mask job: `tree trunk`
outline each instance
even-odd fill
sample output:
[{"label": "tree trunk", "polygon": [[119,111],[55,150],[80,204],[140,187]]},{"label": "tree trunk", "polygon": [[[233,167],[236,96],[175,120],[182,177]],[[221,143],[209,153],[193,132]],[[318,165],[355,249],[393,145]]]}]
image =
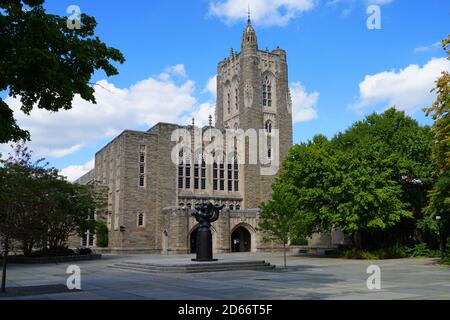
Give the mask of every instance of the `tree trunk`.
[{"label": "tree trunk", "polygon": [[351,235],[352,251],[355,252],[356,252],[357,248],[356,237],[356,232],[355,232]]},{"label": "tree trunk", "polygon": [[8,243],[9,245],[9,239],[6,239],[4,243],[4,250],[3,261],[2,276],[1,291],[3,294],[6,290],[6,277],[7,261],[9,250]]},{"label": "tree trunk", "polygon": [[287,262],[286,247],[286,243],[283,243],[284,260],[284,268],[287,269]]},{"label": "tree trunk", "polygon": [[442,245],[441,243],[442,247],[441,250],[442,254],[442,258],[445,258],[446,256],[447,240],[447,236],[445,233],[442,238]]}]

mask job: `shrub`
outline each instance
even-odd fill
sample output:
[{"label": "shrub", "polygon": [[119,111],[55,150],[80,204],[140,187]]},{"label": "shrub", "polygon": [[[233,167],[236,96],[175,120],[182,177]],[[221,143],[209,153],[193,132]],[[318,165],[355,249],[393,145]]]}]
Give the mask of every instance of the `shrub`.
[{"label": "shrub", "polygon": [[79,255],[89,255],[93,253],[91,249],[89,248],[79,248],[76,250],[76,254]]},{"label": "shrub", "polygon": [[407,252],[408,256],[415,258],[422,257],[437,257],[439,256],[439,252],[434,251],[428,248],[426,244],[423,243],[421,244],[414,245],[416,246],[412,248],[407,248]]},{"label": "shrub", "polygon": [[350,250],[341,251],[338,257],[349,259],[372,260],[389,259],[414,258],[435,258],[440,256],[439,251],[432,250],[428,248],[426,244],[418,244],[413,247],[407,247],[399,245],[396,245],[392,247],[374,250],[370,251],[366,250],[358,250],[354,251]]},{"label": "shrub", "polygon": [[381,249],[369,251],[370,250],[345,250],[340,252],[339,256],[348,259],[367,260],[394,259],[404,258],[408,257],[406,252],[406,248],[398,245],[388,248]]},{"label": "shrub", "polygon": [[62,247],[62,248],[49,249],[37,251],[31,253],[30,257],[52,257],[67,256],[71,256],[76,255],[76,252],[66,247]]},{"label": "shrub", "polygon": [[105,248],[108,247],[108,241],[109,243],[108,234],[108,229],[107,225],[101,222],[98,222],[96,226],[96,243],[97,247],[101,248]]}]

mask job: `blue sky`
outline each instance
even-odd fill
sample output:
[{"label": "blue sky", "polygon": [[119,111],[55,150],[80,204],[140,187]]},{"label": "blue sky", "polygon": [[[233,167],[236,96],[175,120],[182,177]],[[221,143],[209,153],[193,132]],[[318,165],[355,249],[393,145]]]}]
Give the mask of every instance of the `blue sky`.
[{"label": "blue sky", "polygon": [[[444,52],[437,43],[447,35],[450,29],[450,2],[445,0],[250,0],[260,49],[280,47],[287,49],[290,82],[297,114],[294,130],[294,142],[305,141],[320,133],[331,137],[373,111],[381,112],[392,103],[405,110],[422,124],[432,124],[420,110],[434,99],[428,92],[440,71],[450,69]],[[20,124],[31,131],[33,140],[31,146],[39,156],[45,156],[53,166],[62,169],[70,178],[89,169],[94,153],[123,129],[145,130],[157,121],[188,122],[193,115],[202,123],[212,111],[215,99],[214,93],[207,89],[208,81],[215,75],[218,61],[228,56],[231,47],[239,51],[242,31],[245,25],[247,2],[234,0],[176,0],[129,1],[47,0],[45,6],[49,12],[65,15],[68,6],[74,4],[79,6],[82,12],[96,17],[98,24],[97,35],[109,45],[120,49],[128,61],[118,67],[120,75],[106,79],[102,72],[95,74],[93,81],[105,80],[99,89],[99,105],[93,107],[74,100],[74,112],[47,117],[40,111],[27,118],[16,113]],[[369,16],[366,11],[370,4],[378,4],[381,9],[381,30],[368,30],[366,23]],[[17,108],[17,102],[9,100],[10,105]],[[87,108],[98,108],[86,113]]]}]

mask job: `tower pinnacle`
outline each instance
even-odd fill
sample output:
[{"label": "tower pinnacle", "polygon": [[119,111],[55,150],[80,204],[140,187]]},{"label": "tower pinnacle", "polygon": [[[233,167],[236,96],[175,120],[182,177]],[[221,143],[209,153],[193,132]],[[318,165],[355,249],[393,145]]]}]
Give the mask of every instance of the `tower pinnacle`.
[{"label": "tower pinnacle", "polygon": [[256,33],[252,25],[251,17],[250,4],[248,7],[248,22],[243,34],[242,45],[242,49],[247,48],[257,49],[258,46],[257,41]]}]

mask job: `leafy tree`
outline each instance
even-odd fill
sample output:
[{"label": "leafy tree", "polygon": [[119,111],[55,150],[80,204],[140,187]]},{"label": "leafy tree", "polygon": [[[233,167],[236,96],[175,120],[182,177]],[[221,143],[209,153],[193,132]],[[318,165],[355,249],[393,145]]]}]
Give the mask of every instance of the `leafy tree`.
[{"label": "leafy tree", "polygon": [[338,135],[329,142],[324,136],[316,136],[312,141],[294,146],[285,161],[276,185],[287,185],[293,192],[299,203],[297,214],[298,220],[307,235],[323,232],[328,232],[337,226],[345,233],[351,236],[353,248],[357,246],[356,235],[378,236],[384,242],[387,234],[398,228],[405,233],[405,238],[409,239],[414,232],[416,219],[422,218],[420,214],[425,203],[427,190],[430,186],[430,174],[431,133],[429,128],[420,126],[412,119],[401,112],[391,109],[380,115],[374,114],[369,116],[363,121],[358,122],[345,132]]},{"label": "leafy tree", "polygon": [[107,225],[103,222],[98,222],[96,226],[95,235],[96,233],[96,243],[97,247],[104,248],[108,247],[108,229]]},{"label": "leafy tree", "polygon": [[60,176],[58,170],[49,167],[40,160],[34,163],[31,160],[32,154],[23,142],[14,146],[14,154],[5,160],[0,157],[0,243],[3,258],[2,291],[5,291],[7,258],[13,243],[19,243],[25,256],[30,256],[36,248],[45,251],[65,248],[69,236],[75,233],[81,236],[88,230],[95,230],[98,224],[93,218],[94,212],[106,207],[105,188],[98,188],[94,185],[84,186],[70,183]]},{"label": "leafy tree", "polygon": [[[392,108],[381,114],[371,114],[363,121],[358,122],[348,130],[333,139],[333,148],[336,153],[345,153],[344,161],[356,165],[357,169],[367,173],[367,178],[374,177],[370,185],[376,188],[366,189],[370,197],[381,192],[386,196],[392,197],[389,203],[398,209],[402,208],[407,211],[401,214],[402,210],[396,210],[398,221],[386,211],[387,216],[379,220],[379,228],[364,228],[358,232],[369,246],[384,245],[393,245],[399,242],[406,244],[410,242],[419,242],[421,237],[417,232],[417,222],[423,219],[422,212],[427,203],[427,192],[432,186],[432,167],[431,158],[432,134],[428,126],[420,127],[417,122],[403,113]],[[380,198],[371,200],[376,200],[374,210],[383,204]],[[349,171],[350,177],[358,171]],[[349,159],[345,160],[346,155]]]},{"label": "leafy tree", "polygon": [[12,248],[13,240],[13,236],[15,232],[18,225],[14,215],[14,208],[16,204],[12,202],[6,200],[8,196],[12,194],[11,185],[11,181],[6,172],[5,168],[0,165],[0,244],[2,260],[2,273],[1,292],[5,292],[6,288],[6,279],[8,255]]},{"label": "leafy tree", "polygon": [[[435,121],[433,126],[434,140],[433,155],[435,185],[429,196],[430,203],[426,211],[429,217],[428,224],[432,229],[437,230],[435,219],[436,216],[442,216],[443,232],[442,238],[443,242],[441,244],[445,251],[447,243],[447,239],[450,234],[450,74],[447,72],[443,72],[441,77],[436,82],[436,86],[433,91],[437,93],[437,98],[434,104],[430,108],[426,109],[427,115],[432,117]],[[450,61],[450,35],[442,41],[442,45],[447,54]]]},{"label": "leafy tree", "polygon": [[[39,108],[54,112],[71,109],[74,95],[78,94],[85,100],[95,103],[94,89],[89,81],[96,70],[103,70],[107,76],[117,75],[118,71],[109,61],[115,61],[121,63],[125,61],[123,55],[116,49],[109,47],[94,35],[97,24],[95,18],[81,14],[81,29],[70,30],[67,26],[67,17],[50,14],[46,13],[43,4],[45,0],[0,0],[0,91],[7,91],[11,97],[20,98],[22,105],[21,109],[25,114],[29,114],[35,106]],[[0,143],[29,139],[29,133],[18,126],[14,117],[13,112],[5,102],[0,99]]]},{"label": "leafy tree", "polygon": [[260,221],[258,227],[261,230],[265,232],[265,240],[267,241],[274,240],[283,243],[284,265],[285,269],[287,266],[286,247],[292,235],[298,232],[298,227],[295,223],[294,217],[298,207],[298,202],[297,200],[286,185],[282,184],[275,186],[272,200],[261,205],[261,210]]}]

